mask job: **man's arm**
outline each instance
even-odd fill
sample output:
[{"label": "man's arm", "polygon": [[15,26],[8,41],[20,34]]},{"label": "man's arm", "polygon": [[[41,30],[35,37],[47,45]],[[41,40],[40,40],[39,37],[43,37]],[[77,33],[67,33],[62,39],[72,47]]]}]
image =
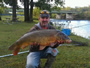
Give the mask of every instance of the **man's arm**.
[{"label": "man's arm", "polygon": [[41,30],[40,29],[38,26],[34,25],[29,31],[30,32],[37,30]]}]

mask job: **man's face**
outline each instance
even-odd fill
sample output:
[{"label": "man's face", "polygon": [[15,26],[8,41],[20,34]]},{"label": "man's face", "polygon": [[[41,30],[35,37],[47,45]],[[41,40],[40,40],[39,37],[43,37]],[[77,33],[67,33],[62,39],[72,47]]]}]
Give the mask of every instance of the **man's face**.
[{"label": "man's face", "polygon": [[42,27],[46,27],[50,19],[50,17],[39,17],[39,20]]}]

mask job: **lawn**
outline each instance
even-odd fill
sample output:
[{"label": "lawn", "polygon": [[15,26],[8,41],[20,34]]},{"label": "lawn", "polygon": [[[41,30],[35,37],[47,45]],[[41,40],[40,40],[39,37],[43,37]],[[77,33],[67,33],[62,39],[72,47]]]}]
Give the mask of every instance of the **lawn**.
[{"label": "lawn", "polygon": [[[84,43],[88,43],[88,46],[74,46],[76,45],[68,46],[60,46],[58,47],[59,53],[56,58],[56,60],[53,64],[53,67],[51,68],[90,68],[90,40],[82,38],[83,37],[76,36],[72,34],[71,33],[70,37],[72,40],[77,41]],[[25,22],[13,24],[7,25],[9,24],[3,24],[1,20],[0,23],[0,56],[10,54],[13,52],[11,51],[10,50],[9,52],[8,47],[12,44],[24,34],[29,31],[32,26],[38,22],[35,19],[34,23],[25,23]],[[0,68],[25,68],[26,62],[26,60],[28,53],[24,53],[26,54],[21,54],[16,56],[12,56],[1,58],[0,59]],[[43,59],[41,60],[42,64],[42,68],[43,68],[44,64],[46,60],[47,59]],[[26,51],[30,48],[28,47],[22,50],[22,49],[19,51]],[[20,20],[22,20],[21,17]]]}]

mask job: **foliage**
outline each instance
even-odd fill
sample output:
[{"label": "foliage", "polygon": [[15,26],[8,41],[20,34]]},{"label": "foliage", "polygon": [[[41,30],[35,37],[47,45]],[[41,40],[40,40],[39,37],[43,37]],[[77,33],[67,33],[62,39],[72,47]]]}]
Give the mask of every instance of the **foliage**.
[{"label": "foliage", "polygon": [[90,20],[90,11],[85,11],[84,14],[85,18],[89,20]]},{"label": "foliage", "polygon": [[35,6],[41,8],[39,9],[43,10],[45,9],[50,10],[50,6],[51,7],[48,3],[45,3],[45,0],[37,0],[39,1],[35,3]]},{"label": "foliage", "polygon": [[90,39],[90,35],[88,38]]},{"label": "foliage", "polygon": [[52,14],[51,17],[52,18],[56,18],[56,14]]},{"label": "foliage", "polygon": [[64,4],[65,4],[63,0],[55,0],[55,4],[58,5],[64,6]]},{"label": "foliage", "polygon": [[3,1],[1,0],[0,0],[1,3]]},{"label": "foliage", "polygon": [[24,15],[24,12],[17,12],[17,14],[21,14]]},{"label": "foliage", "polygon": [[14,0],[3,0],[5,3],[11,5],[9,6],[13,6],[13,4],[17,6],[18,9],[19,7],[17,3],[17,0],[13,1]]},{"label": "foliage", "polygon": [[[39,1],[35,3],[35,6],[40,8],[41,10],[45,9],[50,11],[52,6],[52,4],[49,4],[50,0],[37,0]],[[57,5],[63,6],[64,5],[64,1],[62,0],[55,0],[54,6],[59,6]]]},{"label": "foliage", "polygon": [[40,9],[36,7],[33,11],[33,16],[37,17],[38,18],[40,13]]},{"label": "foliage", "polygon": [[0,0],[0,14],[4,13],[5,12],[4,9],[6,8],[3,3],[3,0]]},{"label": "foliage", "polygon": [[68,7],[64,8],[60,9],[62,10],[72,10],[72,8]]},{"label": "foliage", "polygon": [[51,10],[60,11],[61,9],[61,7],[59,7],[55,6],[51,8]]},{"label": "foliage", "polygon": [[90,20],[90,6],[86,7],[77,7],[73,8],[69,7],[61,8],[61,10],[66,10],[73,11],[78,13],[79,14],[75,15],[76,18],[74,19],[86,19]]},{"label": "foliage", "polygon": [[4,13],[4,10],[1,6],[0,9],[0,14]]}]

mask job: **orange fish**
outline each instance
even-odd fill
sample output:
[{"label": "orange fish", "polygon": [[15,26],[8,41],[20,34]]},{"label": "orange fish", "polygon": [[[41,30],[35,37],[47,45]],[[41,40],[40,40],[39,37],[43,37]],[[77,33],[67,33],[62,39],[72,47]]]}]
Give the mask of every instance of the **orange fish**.
[{"label": "orange fish", "polygon": [[52,44],[56,43],[56,41],[68,43],[72,42],[71,41],[71,39],[63,33],[61,31],[53,29],[49,29],[45,30],[39,30],[27,33],[24,35],[22,37],[9,47],[9,50],[13,50],[13,55],[17,55],[21,47],[23,49],[28,46],[32,44],[32,43],[36,43],[35,42],[40,44],[40,49],[38,50],[42,50],[47,46],[52,46]]}]

